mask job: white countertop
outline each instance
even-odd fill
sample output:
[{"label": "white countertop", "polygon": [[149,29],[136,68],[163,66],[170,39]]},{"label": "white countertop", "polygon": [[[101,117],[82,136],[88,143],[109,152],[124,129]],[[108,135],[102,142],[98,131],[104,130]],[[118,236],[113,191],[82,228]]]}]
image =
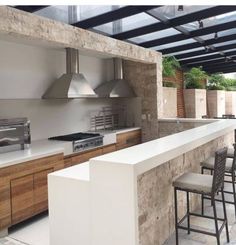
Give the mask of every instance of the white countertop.
[{"label": "white countertop", "polygon": [[236,129],[236,120],[225,119],[227,120],[219,120],[212,123],[171,135],[151,141],[138,145],[125,149],[104,155],[94,158],[93,158],[91,162],[100,162],[124,164],[133,165],[138,175],[145,172],[186,152],[187,152],[216,138],[224,135]]},{"label": "white countertop", "polygon": [[0,154],[0,168],[27,161],[35,160],[36,159],[41,158],[60,153],[64,153],[70,146],[71,144],[67,142],[63,142],[44,140],[37,140],[39,141],[35,141],[31,144],[29,149],[14,151]]},{"label": "white countertop", "polygon": [[[6,153],[0,153],[0,168],[20,163],[37,159],[41,158],[60,153],[64,153],[62,154],[67,155],[73,154],[72,143],[63,141],[58,141],[43,139],[44,140],[40,140],[34,141],[32,142],[29,149],[20,150],[8,152]],[[128,128],[116,130],[108,131],[99,131],[103,136],[104,134],[104,146],[107,145],[111,144],[116,143],[116,134],[124,132],[132,131],[140,128],[134,127],[136,128]]]},{"label": "white countertop", "polygon": [[181,122],[185,123],[187,122],[204,123],[202,124],[206,123],[210,123],[218,121],[220,119],[208,119],[196,118],[198,119],[194,118],[162,118],[157,120],[159,121],[157,122],[178,122],[182,123]]}]

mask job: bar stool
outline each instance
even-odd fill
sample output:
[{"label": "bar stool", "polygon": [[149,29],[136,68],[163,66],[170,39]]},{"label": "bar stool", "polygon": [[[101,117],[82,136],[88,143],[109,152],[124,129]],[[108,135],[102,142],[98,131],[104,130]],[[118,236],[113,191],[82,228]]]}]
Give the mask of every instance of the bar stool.
[{"label": "bar stool", "polygon": [[[235,211],[235,218],[236,216],[236,196],[235,179],[236,161],[236,144],[233,144],[233,158],[228,158],[226,159],[225,176],[230,177],[231,177],[231,181],[227,180],[224,180],[224,182],[233,184],[232,185],[232,191],[228,191],[224,190],[224,193],[233,195],[233,201],[224,201],[227,203],[234,205]],[[214,157],[211,157],[200,163],[201,165],[201,172],[203,175],[205,170],[210,170],[212,175],[214,170],[215,166],[214,167],[215,161]],[[204,214],[204,199],[209,199],[211,198],[207,197],[202,196],[202,214]],[[217,199],[216,199],[214,200],[222,202],[221,201],[223,200]],[[227,155],[228,157],[228,153],[227,151]]]},{"label": "bar stool", "polygon": [[[204,175],[196,173],[186,173],[179,177],[173,182],[174,190],[175,214],[176,243],[178,245],[178,229],[183,229],[188,231],[189,235],[191,231],[201,233],[206,235],[215,236],[217,240],[217,245],[220,245],[220,234],[224,227],[226,228],[227,243],[229,240],[229,236],[227,216],[223,190],[224,186],[224,178],[225,168],[226,162],[227,148],[219,149],[215,154],[215,160],[213,176],[211,175]],[[189,208],[189,192],[204,195],[210,196],[212,201],[213,206],[213,210],[214,216],[208,216],[191,212]],[[190,227],[190,217],[191,215],[210,219],[214,219],[215,223],[215,233],[193,228]],[[187,198],[187,211],[183,218],[178,222],[178,216],[177,195],[177,191],[185,191]],[[215,203],[215,196],[218,191],[222,192],[223,207],[224,219],[217,218],[217,213]],[[187,227],[183,226],[182,223],[187,217]],[[218,220],[223,222],[220,228],[218,226]]]},{"label": "bar stool", "polygon": [[[228,158],[234,158],[234,147],[232,148],[228,148],[227,157]],[[236,130],[234,130],[234,142],[236,145]]]}]

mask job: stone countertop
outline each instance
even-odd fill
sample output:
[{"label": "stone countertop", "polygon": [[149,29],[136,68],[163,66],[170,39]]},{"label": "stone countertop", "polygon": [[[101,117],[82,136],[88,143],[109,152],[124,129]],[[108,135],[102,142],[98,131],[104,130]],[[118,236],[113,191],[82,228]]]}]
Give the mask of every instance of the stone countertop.
[{"label": "stone countertop", "polygon": [[128,165],[133,167],[137,175],[141,174],[155,167],[197,147],[226,134],[233,131],[236,127],[236,120],[225,119],[227,120],[218,120],[214,122],[195,128],[178,133],[154,140],[118,151],[94,158],[90,161],[94,164],[95,163],[101,164],[102,163]]},{"label": "stone countertop", "polygon": [[[4,153],[0,153],[0,168],[20,163],[37,159],[41,158],[60,153],[62,153],[66,156],[67,155],[73,154],[72,142],[58,141],[51,140],[45,139],[42,140],[39,140],[33,141],[28,149],[13,151]],[[110,131],[100,131],[98,132],[104,135],[104,146],[107,145],[116,143],[116,134],[135,130],[140,128],[136,127],[134,128],[128,128]]]}]

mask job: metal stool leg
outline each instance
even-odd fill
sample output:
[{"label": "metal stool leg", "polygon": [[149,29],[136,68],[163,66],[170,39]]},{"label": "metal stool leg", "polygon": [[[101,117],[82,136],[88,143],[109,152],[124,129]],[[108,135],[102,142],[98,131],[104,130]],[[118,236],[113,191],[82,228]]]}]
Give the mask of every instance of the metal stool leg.
[{"label": "metal stool leg", "polygon": [[223,188],[222,189],[221,191],[222,195],[222,201],[223,205],[224,217],[226,224],[225,222],[226,233],[227,241],[229,244],[230,240],[229,237],[228,222],[226,210],[225,199]]},{"label": "metal stool leg", "polygon": [[235,174],[236,173],[232,172],[232,182],[233,196],[234,200],[233,198],[234,202],[235,212],[235,218],[236,216],[236,197],[235,184],[234,180],[235,178]]},{"label": "metal stool leg", "polygon": [[175,209],[175,225],[176,239],[176,245],[177,245],[179,244],[178,239],[178,213],[177,198],[177,191],[175,187],[174,190],[174,195]]},{"label": "metal stool leg", "polygon": [[190,234],[190,218],[189,211],[190,213],[189,204],[189,192],[188,191],[186,192],[187,196],[186,194],[187,202],[187,220],[188,234]]},{"label": "metal stool leg", "polygon": [[213,210],[214,214],[215,226],[216,237],[217,241],[217,245],[220,245],[220,236],[218,228],[217,214],[216,209],[215,200],[213,196],[212,198]]},{"label": "metal stool leg", "polygon": [[[201,194],[201,214],[204,215],[204,196],[205,195]],[[201,170],[201,174],[204,174],[204,169],[202,166]]]}]

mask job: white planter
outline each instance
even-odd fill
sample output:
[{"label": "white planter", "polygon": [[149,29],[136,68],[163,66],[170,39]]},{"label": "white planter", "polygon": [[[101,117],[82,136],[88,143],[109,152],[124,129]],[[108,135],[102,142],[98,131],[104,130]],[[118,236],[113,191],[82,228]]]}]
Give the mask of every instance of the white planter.
[{"label": "white planter", "polygon": [[219,90],[208,90],[207,93],[207,98],[208,110],[208,114],[211,118],[216,117],[222,117],[223,114],[225,114],[225,91]]},{"label": "white planter", "polygon": [[225,114],[232,114],[236,115],[236,91],[225,91]]},{"label": "white planter", "polygon": [[185,109],[186,117],[189,118],[203,118],[201,117],[207,114],[206,105],[206,90],[204,89],[184,89],[184,97]]},{"label": "white planter", "polygon": [[168,87],[163,87],[163,117],[166,118],[176,118],[177,116],[177,90],[176,88]]}]

